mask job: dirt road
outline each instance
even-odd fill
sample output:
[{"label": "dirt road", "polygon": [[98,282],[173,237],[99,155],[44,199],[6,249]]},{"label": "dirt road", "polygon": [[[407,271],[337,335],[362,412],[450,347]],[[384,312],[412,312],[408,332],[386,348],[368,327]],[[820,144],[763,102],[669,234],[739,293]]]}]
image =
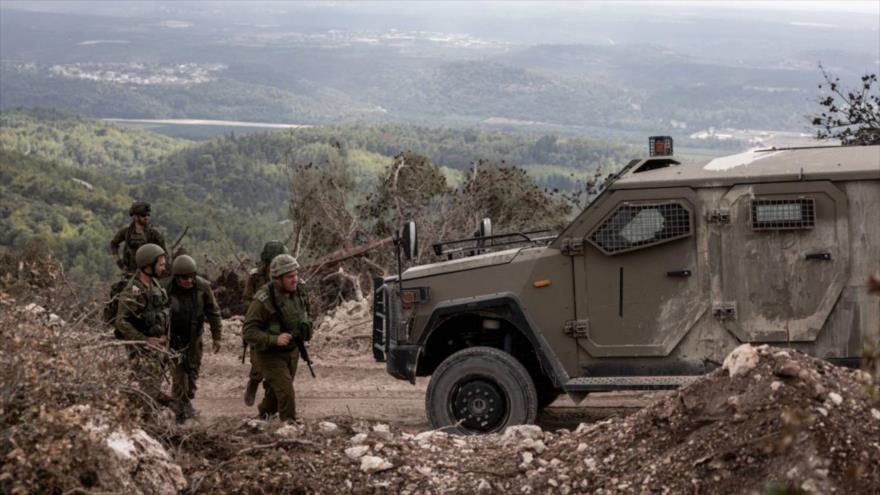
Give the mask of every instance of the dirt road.
[{"label": "dirt road", "polygon": [[[416,430],[429,429],[424,406],[424,398],[428,380],[420,379],[415,385],[389,377],[382,365],[362,358],[345,362],[318,362],[316,366],[317,379],[312,378],[301,361],[295,382],[298,415],[307,419],[346,417],[391,423]],[[256,408],[245,406],[242,399],[249,365],[240,364],[238,354],[240,347],[228,347],[219,354],[205,353],[195,406],[204,420],[233,416],[246,417],[256,415]],[[583,422],[591,422],[613,415],[627,414],[642,407],[658,397],[657,393],[634,392],[592,394],[578,407],[564,395],[540,415],[539,422],[544,428],[572,428]]]}]

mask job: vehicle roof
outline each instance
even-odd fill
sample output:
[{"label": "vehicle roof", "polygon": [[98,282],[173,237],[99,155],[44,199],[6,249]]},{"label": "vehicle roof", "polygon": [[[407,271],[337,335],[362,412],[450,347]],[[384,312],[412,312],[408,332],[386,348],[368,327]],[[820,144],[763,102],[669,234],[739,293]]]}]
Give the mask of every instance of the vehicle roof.
[{"label": "vehicle roof", "polygon": [[[734,155],[693,162],[687,162],[675,157],[654,157],[640,161],[632,166],[617,180],[611,185],[609,189],[634,189],[639,188],[684,186],[699,187],[712,187],[744,183],[808,180],[851,180],[880,179],[880,145],[867,146],[844,146],[758,150],[751,150]],[[638,172],[640,168],[650,160],[674,160],[680,164]]]}]

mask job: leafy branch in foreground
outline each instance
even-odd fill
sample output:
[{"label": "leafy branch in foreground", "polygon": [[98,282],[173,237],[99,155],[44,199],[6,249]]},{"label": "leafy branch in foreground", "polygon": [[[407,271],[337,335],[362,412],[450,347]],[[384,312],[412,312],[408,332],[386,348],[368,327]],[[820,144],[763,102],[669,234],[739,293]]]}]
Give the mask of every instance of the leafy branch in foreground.
[{"label": "leafy branch in foreground", "polygon": [[825,82],[817,86],[827,93],[818,101],[823,110],[819,114],[813,116],[812,124],[817,127],[817,139],[839,139],[843,145],[866,144],[880,144],[880,87],[876,73],[862,75],[860,89],[845,89],[841,84],[839,78],[830,75],[820,63],[820,68]]}]

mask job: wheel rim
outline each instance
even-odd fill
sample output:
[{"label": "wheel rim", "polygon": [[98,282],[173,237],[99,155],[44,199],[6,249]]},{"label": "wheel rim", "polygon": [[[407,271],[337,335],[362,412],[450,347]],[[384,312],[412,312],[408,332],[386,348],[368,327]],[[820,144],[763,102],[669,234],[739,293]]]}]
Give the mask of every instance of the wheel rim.
[{"label": "wheel rim", "polygon": [[502,389],[493,381],[484,377],[471,377],[460,381],[454,389],[450,397],[449,405],[456,424],[466,431],[478,433],[484,433],[499,430],[507,421],[509,408],[508,399]]}]

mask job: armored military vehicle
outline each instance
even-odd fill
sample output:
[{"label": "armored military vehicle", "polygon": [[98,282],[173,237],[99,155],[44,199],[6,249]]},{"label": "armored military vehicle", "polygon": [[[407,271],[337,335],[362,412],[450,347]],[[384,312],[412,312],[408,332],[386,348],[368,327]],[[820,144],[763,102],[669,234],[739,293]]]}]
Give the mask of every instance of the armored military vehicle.
[{"label": "armored military vehicle", "polygon": [[[443,261],[408,268],[398,276],[375,280],[373,337],[374,355],[394,377],[414,382],[417,376],[431,376],[425,402],[431,425],[469,433],[494,432],[512,424],[533,422],[537,411],[565,392],[577,401],[593,391],[676,388],[719,366],[728,352],[742,343],[764,344],[795,349],[842,365],[857,366],[865,344],[880,340],[880,304],[865,290],[870,273],[880,273],[880,146],[823,147],[758,150],[691,164],[669,153],[671,138],[652,139],[652,156],[631,162],[606,182],[606,188],[563,231],[492,234],[485,220],[479,236],[434,244],[434,251]],[[417,242],[414,224],[407,224],[398,240],[399,250],[411,256]]]}]

